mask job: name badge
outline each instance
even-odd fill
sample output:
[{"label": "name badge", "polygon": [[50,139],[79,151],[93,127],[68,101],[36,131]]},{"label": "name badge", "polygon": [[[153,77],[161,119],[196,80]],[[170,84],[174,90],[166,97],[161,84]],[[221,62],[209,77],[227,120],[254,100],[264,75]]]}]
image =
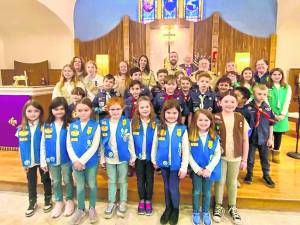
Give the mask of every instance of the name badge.
[{"label": "name badge", "polygon": [[194,147],[198,146],[198,143],[196,142],[193,143],[192,141],[191,146]]},{"label": "name badge", "polygon": [[133,132],[133,135],[139,135],[139,132]]},{"label": "name badge", "polygon": [[157,139],[161,141],[165,140],[165,137],[160,137]]},{"label": "name badge", "polygon": [[109,135],[106,133],[102,133],[102,137],[107,137]]},{"label": "name badge", "polygon": [[70,141],[73,142],[77,142],[78,140],[78,138],[71,138]]},{"label": "name badge", "polygon": [[50,134],[46,135],[45,134],[45,139],[51,139],[52,137],[52,135],[48,135]]},{"label": "name badge", "polygon": [[24,137],[22,138],[20,138],[19,141],[22,142],[28,141],[28,138]]}]

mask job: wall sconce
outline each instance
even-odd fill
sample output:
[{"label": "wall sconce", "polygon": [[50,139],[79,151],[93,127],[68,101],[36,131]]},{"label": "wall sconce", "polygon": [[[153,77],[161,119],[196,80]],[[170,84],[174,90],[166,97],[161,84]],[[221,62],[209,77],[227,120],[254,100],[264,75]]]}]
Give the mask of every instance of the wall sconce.
[{"label": "wall sconce", "polygon": [[109,72],[109,55],[107,54],[97,54],[96,57],[96,64],[98,68],[98,74],[103,75],[101,76],[108,74]]}]

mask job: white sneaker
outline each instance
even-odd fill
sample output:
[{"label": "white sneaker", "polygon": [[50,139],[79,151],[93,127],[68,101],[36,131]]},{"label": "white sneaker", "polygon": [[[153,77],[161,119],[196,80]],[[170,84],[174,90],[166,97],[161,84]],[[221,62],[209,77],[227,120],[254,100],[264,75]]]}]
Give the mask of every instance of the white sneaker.
[{"label": "white sneaker", "polygon": [[60,202],[56,202],[54,207],[51,213],[51,217],[53,218],[57,218],[61,215],[63,210],[64,204],[62,201],[58,201]]},{"label": "white sneaker", "polygon": [[108,203],[108,204],[105,210],[104,215],[105,218],[108,219],[112,218],[115,208],[115,203]]},{"label": "white sneaker", "polygon": [[86,214],[85,210],[77,209],[74,214],[72,218],[71,219],[70,224],[75,225],[81,224],[80,223],[81,221]]},{"label": "white sneaker", "polygon": [[63,215],[66,217],[71,216],[73,214],[75,207],[73,200],[67,200],[65,205],[65,209]]},{"label": "white sneaker", "polygon": [[125,214],[127,210],[127,207],[126,202],[121,202],[118,207],[117,214],[118,216],[123,218],[124,216],[125,218]]}]

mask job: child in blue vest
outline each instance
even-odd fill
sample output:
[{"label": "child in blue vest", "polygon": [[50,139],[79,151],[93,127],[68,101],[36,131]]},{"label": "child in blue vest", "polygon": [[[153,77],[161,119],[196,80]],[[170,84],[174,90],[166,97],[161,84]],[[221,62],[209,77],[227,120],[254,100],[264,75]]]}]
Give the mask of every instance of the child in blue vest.
[{"label": "child in blue vest", "polygon": [[[209,213],[211,194],[211,187],[213,182],[220,180],[221,176],[221,163],[220,159],[221,153],[220,147],[219,138],[214,130],[214,122],[212,113],[210,111],[203,109],[198,109],[193,116],[191,125],[189,129],[189,134],[190,146],[191,148],[189,161],[192,169],[193,197],[193,224],[198,225],[202,224],[201,220],[203,219],[204,225],[210,225],[211,221]],[[200,194],[202,197],[202,213],[199,213],[199,200]]]},{"label": "child in blue vest", "polygon": [[131,132],[130,120],[122,115],[123,110],[125,106],[123,98],[117,97],[113,97],[107,102],[107,106],[109,114],[109,118],[102,119],[100,122],[101,128],[101,166],[106,168],[108,179],[108,204],[104,214],[107,219],[111,218],[116,208],[116,202],[117,182],[119,183],[120,193],[120,203],[117,208],[117,216],[124,217],[127,210],[127,195],[128,183],[127,181],[128,165],[134,166],[136,155],[135,157],[133,138]]},{"label": "child in blue vest", "polygon": [[97,216],[95,208],[97,193],[97,181],[96,179],[97,175],[99,158],[98,149],[100,141],[100,126],[95,120],[91,119],[92,115],[92,101],[88,98],[83,98],[76,106],[76,112],[79,119],[71,124],[70,125],[67,136],[67,150],[72,163],[74,173],[76,180],[76,187],[78,206],[71,220],[71,224],[79,224],[84,216],[86,215],[85,204],[85,187],[88,186],[89,190],[89,209],[88,214],[90,223],[95,223],[97,220]]},{"label": "child in blue vest", "polygon": [[113,75],[111,74],[106,74],[103,79],[103,83],[102,87],[99,91],[98,93],[93,100],[93,103],[92,101],[94,111],[99,117],[99,121],[108,115],[106,103],[110,98],[116,96],[120,96],[120,94],[113,89],[113,88],[115,84],[115,79]]},{"label": "child in blue vest", "polygon": [[76,121],[78,119],[75,108],[76,108],[77,103],[83,98],[86,97],[86,94],[84,90],[80,87],[76,87],[72,90],[71,95],[71,99],[72,103],[68,106],[68,116],[72,122]]},{"label": "child in blue vest", "polygon": [[49,212],[52,208],[52,204],[51,199],[52,195],[51,190],[51,182],[50,177],[48,172],[44,172],[40,167],[40,149],[42,133],[42,129],[41,128],[43,120],[43,115],[44,111],[40,103],[34,100],[30,100],[25,103],[22,112],[22,120],[21,124],[18,129],[16,135],[19,140],[19,149],[21,157],[23,167],[27,175],[28,186],[29,202],[29,206],[25,214],[28,217],[32,216],[35,212],[37,207],[37,170],[39,170],[42,182],[44,186],[44,212]]},{"label": "child in blue vest", "polygon": [[137,109],[133,116],[132,123],[132,131],[135,149],[135,151],[137,158],[135,164],[137,179],[138,192],[140,200],[138,207],[138,214],[143,215],[152,215],[152,197],[153,193],[154,173],[154,169],[153,165],[151,161],[151,154],[154,131],[156,127],[156,116],[150,98],[146,96],[139,97],[137,104]]},{"label": "child in blue vest", "polygon": [[160,224],[167,224],[168,222],[172,225],[177,224],[179,215],[179,201],[180,197],[179,186],[179,180],[185,178],[187,171],[189,156],[189,144],[187,130],[186,126],[182,124],[181,111],[180,106],[177,100],[172,99],[165,102],[162,109],[160,117],[160,126],[155,129],[151,155],[152,162],[155,168],[160,167],[164,182],[165,202],[166,208],[160,219]]},{"label": "child in blue vest", "polygon": [[[44,126],[41,143],[41,167],[44,172],[48,172],[48,167],[53,181],[53,190],[55,198],[56,203],[51,215],[52,218],[58,218],[62,213],[65,204],[64,216],[69,216],[73,213],[74,209],[73,196],[73,188],[72,169],[70,159],[67,152],[66,142],[67,138],[67,128],[69,120],[67,115],[68,105],[64,97],[55,97],[49,106],[49,115],[47,120]],[[62,184],[62,178],[66,188],[66,205],[63,201]]]}]

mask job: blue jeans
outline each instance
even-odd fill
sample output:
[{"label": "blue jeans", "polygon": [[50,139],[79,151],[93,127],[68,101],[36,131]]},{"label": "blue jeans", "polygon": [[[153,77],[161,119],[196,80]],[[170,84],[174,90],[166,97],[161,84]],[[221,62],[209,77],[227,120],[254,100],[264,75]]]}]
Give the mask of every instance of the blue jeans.
[{"label": "blue jeans", "polygon": [[72,172],[72,168],[70,163],[65,163],[65,164],[53,166],[49,164],[49,169],[53,182],[52,181],[53,186],[53,190],[55,199],[56,202],[63,201],[62,181],[62,179],[64,183],[66,188],[66,199],[68,200],[72,200],[73,198],[73,185]]},{"label": "blue jeans", "polygon": [[127,179],[128,167],[128,163],[126,162],[127,163],[115,164],[106,164],[108,180],[108,201],[111,203],[115,203],[116,201],[117,184],[117,180],[118,180],[120,191],[120,202],[127,202],[127,194],[128,184]]},{"label": "blue jeans", "polygon": [[174,208],[178,209],[179,207],[180,192],[179,191],[179,183],[178,170],[174,171],[172,171],[168,168],[161,168],[162,175],[163,177],[164,185],[165,199],[165,203],[167,208]]},{"label": "blue jeans", "polygon": [[192,193],[193,199],[193,212],[199,212],[199,203],[200,193],[202,196],[202,212],[209,212],[211,196],[211,190],[212,182],[210,179],[204,178],[201,176],[199,176],[193,172],[192,175],[192,179],[193,189]]},{"label": "blue jeans", "polygon": [[82,171],[80,171],[74,170],[74,176],[75,174],[77,189],[76,187],[78,205],[78,209],[85,209],[85,190],[86,182],[89,188],[89,195],[90,193],[89,200],[89,208],[95,208],[97,193],[97,177],[98,165],[95,165]]}]

